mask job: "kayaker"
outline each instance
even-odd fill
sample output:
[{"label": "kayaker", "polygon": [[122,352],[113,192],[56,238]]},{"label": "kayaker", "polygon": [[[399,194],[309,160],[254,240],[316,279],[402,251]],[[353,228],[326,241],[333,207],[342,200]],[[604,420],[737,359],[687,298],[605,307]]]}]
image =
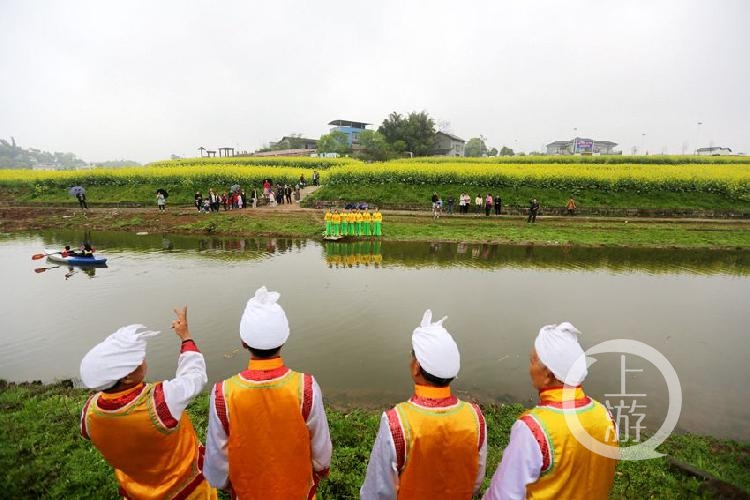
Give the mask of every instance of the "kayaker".
[{"label": "kayaker", "polygon": [[81,251],[80,257],[89,258],[94,258],[93,254],[94,250],[93,249],[89,243],[84,243],[82,253]]}]

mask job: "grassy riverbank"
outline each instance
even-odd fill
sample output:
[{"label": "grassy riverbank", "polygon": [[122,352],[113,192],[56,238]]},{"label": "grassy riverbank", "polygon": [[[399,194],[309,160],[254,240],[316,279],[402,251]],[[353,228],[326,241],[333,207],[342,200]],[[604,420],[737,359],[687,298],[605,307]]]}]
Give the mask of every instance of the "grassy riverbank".
[{"label": "grassy riverbank", "polygon": [[[536,224],[529,224],[520,216],[481,217],[467,216],[445,216],[436,221],[427,212],[384,212],[383,241],[433,241],[522,245],[658,248],[750,249],[750,234],[748,222],[716,220],[592,218],[576,217],[539,217]],[[235,237],[271,236],[319,238],[324,227],[322,210],[304,209],[250,209],[204,214],[199,214],[194,209],[170,207],[164,214],[155,209],[139,209],[103,208],[91,209],[84,215],[80,210],[58,207],[0,207],[0,232],[11,232],[50,229],[144,232],[163,234],[187,234]]]},{"label": "grassy riverbank", "polygon": [[[96,450],[87,442],[80,438],[79,427],[80,410],[89,392],[72,388],[69,383],[50,385],[10,384],[0,381],[0,467],[0,490],[5,498],[115,498],[117,491],[112,471]],[[611,498],[682,498],[727,496],[727,490],[716,490],[725,481],[750,494],[750,445],[689,434],[671,436],[658,450],[669,456],[649,461],[619,463]],[[340,409],[329,406],[327,411],[334,445],[334,453],[330,477],[322,483],[319,498],[330,499],[357,498],[379,422],[379,411]],[[487,475],[482,489],[487,487],[507,442],[511,425],[522,410],[520,405],[484,405],[483,410],[487,419],[489,446]],[[206,431],[208,398],[204,393],[188,409],[202,440]],[[684,469],[668,465],[671,457],[706,472],[722,481],[702,480],[685,473]]]}]

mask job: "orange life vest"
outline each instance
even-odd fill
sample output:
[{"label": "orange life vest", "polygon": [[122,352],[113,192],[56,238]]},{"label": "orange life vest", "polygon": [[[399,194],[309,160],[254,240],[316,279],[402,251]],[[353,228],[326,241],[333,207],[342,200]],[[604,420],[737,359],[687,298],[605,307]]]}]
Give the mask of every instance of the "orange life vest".
[{"label": "orange life vest", "polygon": [[[137,499],[216,498],[216,491],[208,485],[202,474],[203,451],[187,412],[183,412],[179,421],[174,419],[167,408],[161,383],[151,384],[142,384],[122,392],[111,394],[100,392],[91,397],[84,407],[81,430],[84,437],[90,439],[106,460],[114,469],[123,496]],[[193,495],[203,492],[198,498]]]}]

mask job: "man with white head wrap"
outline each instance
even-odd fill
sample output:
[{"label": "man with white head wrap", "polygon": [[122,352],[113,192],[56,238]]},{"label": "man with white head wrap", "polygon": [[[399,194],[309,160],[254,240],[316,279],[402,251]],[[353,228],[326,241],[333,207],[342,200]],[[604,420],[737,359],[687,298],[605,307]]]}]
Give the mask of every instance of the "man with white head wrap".
[{"label": "man with white head wrap", "polygon": [[432,323],[432,312],[428,309],[412,335],[412,357],[410,368],[415,387],[414,394],[410,399],[383,413],[378,434],[372,450],[364,483],[360,491],[363,500],[416,498],[469,499],[478,492],[484,477],[487,448],[485,419],[477,404],[463,402],[451,394],[450,383],[457,376],[460,366],[460,355],[455,341],[442,324],[446,317]]},{"label": "man with white head wrap", "polygon": [[584,394],[581,384],[587,375],[585,354],[578,341],[579,332],[571,323],[565,322],[558,325],[548,325],[541,328],[531,351],[529,371],[532,384],[539,392],[539,405],[521,415],[512,427],[510,439],[484,499],[490,500],[532,498],[606,499],[614,479],[615,459],[600,455],[581,444],[566,422],[566,414],[576,417],[587,434],[586,439],[614,447],[618,447],[616,427],[608,410],[600,403]]},{"label": "man with white head wrap", "polygon": [[128,498],[151,499],[189,498],[194,499],[215,499],[217,494],[204,478],[202,471],[203,448],[185,409],[192,399],[200,393],[207,381],[205,361],[190,335],[187,319],[187,307],[175,311],[177,318],[171,324],[181,343],[175,379],[154,383],[144,383],[147,366],[145,360],[147,339],[160,332],[142,331],[145,327],[139,324],[122,327],[93,348],[82,359],[80,368],[81,380],[85,386],[100,391],[90,397],[82,409],[81,432],[83,437],[90,440],[114,469],[123,496]]},{"label": "man with white head wrap", "polygon": [[278,292],[268,291],[264,285],[248,301],[240,322],[239,331],[243,346],[250,351],[250,360],[246,370],[215,385],[210,400],[205,476],[212,485],[230,491],[239,498],[266,499],[313,498],[319,481],[328,475],[332,451],[331,439],[320,388],[312,375],[292,371],[286,367],[279,351],[289,338],[289,325],[285,312],[277,302],[280,296]]}]

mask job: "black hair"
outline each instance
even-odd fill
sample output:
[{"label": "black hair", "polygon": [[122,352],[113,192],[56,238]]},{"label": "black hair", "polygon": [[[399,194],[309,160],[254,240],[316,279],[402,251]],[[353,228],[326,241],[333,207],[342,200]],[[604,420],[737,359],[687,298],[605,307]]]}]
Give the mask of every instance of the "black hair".
[{"label": "black hair", "polygon": [[253,348],[245,344],[245,345],[250,352],[255,358],[264,359],[275,357],[279,352],[283,346],[283,345],[270,349],[259,349]]},{"label": "black hair", "polygon": [[[434,386],[439,387],[445,387],[449,386],[452,381],[455,377],[449,378],[443,378],[437,377],[427,372],[423,368],[420,363],[419,367],[419,371],[423,378],[428,382]],[[416,357],[413,348],[411,351],[412,358],[416,359]]]},{"label": "black hair", "polygon": [[431,384],[437,387],[448,387],[454,378],[440,378],[433,375],[425,371],[420,364],[420,373],[424,378],[427,381]]}]

